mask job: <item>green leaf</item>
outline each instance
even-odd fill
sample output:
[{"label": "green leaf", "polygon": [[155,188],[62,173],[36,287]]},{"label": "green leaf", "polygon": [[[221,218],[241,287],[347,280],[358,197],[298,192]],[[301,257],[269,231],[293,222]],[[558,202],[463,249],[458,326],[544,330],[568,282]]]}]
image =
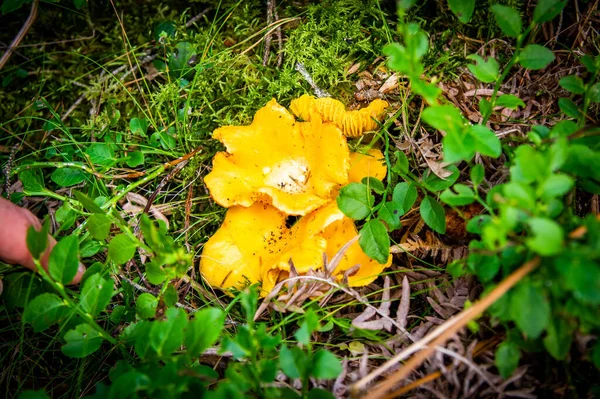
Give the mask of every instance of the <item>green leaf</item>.
[{"label": "green leaf", "polygon": [[25,391],[21,391],[18,396],[17,399],[50,399],[50,397],[42,390],[32,391],[34,390],[27,390]]},{"label": "green leaf", "polygon": [[588,260],[585,256],[581,257],[571,252],[565,252],[554,260],[555,267],[561,275],[561,282],[563,282],[568,290],[573,292],[575,298],[579,301],[588,305],[596,305],[600,304],[600,269],[597,264]]},{"label": "green leaf", "polygon": [[510,311],[512,318],[518,327],[525,335],[529,339],[537,339],[546,328],[550,320],[550,306],[542,290],[539,286],[532,284],[532,281],[527,279],[519,282],[510,295]]},{"label": "green leaf", "polygon": [[317,350],[312,360],[311,375],[318,379],[331,379],[335,378],[342,372],[342,368],[340,360],[332,353],[326,350]]},{"label": "green leaf", "polygon": [[22,182],[24,191],[35,192],[43,192],[45,189],[43,177],[39,169],[26,169],[18,173],[19,180]]},{"label": "green leaf", "polygon": [[527,222],[534,236],[525,240],[527,246],[533,251],[543,256],[552,256],[558,254],[563,250],[564,238],[564,232],[561,226],[553,220],[542,218],[530,218]]},{"label": "green leaf", "polygon": [[179,295],[176,288],[175,288],[173,284],[168,284],[164,292],[162,297],[163,301],[167,307],[171,307],[176,305],[175,304],[178,300]]},{"label": "green leaf", "polygon": [[168,60],[169,72],[174,76],[178,78],[189,77],[187,73],[193,72],[193,68],[188,65],[189,61],[196,55],[194,47],[191,43],[187,42],[179,42],[176,46],[177,52],[169,55]]},{"label": "green leaf", "polygon": [[66,314],[68,310],[64,303],[57,295],[49,293],[44,293],[37,296],[27,304],[23,316],[23,322],[31,324],[33,328],[34,332],[44,331],[53,324],[57,322]]},{"label": "green leaf", "polygon": [[379,194],[383,194],[385,191],[385,187],[381,181],[375,178],[371,177],[366,177],[361,180],[361,183],[367,186],[369,190],[373,190],[375,193]]},{"label": "green leaf", "polygon": [[25,4],[31,3],[32,0],[4,0],[2,3],[1,10],[3,15],[7,14],[16,10],[20,8]]},{"label": "green leaf", "polygon": [[442,192],[439,198],[445,203],[452,206],[461,206],[470,204],[474,202],[475,196],[473,190],[469,187],[465,185],[461,184],[455,184],[452,189],[447,189]]},{"label": "green leaf", "polygon": [[505,6],[499,4],[495,4],[490,8],[494,14],[496,22],[503,32],[507,36],[515,38],[518,37],[522,30],[522,23],[521,18],[517,10],[511,7]]},{"label": "green leaf", "polygon": [[137,245],[133,240],[123,233],[115,236],[110,242],[108,248],[108,255],[116,264],[120,265],[125,263],[129,261],[133,256],[137,247]]},{"label": "green leaf", "polygon": [[158,299],[153,295],[149,293],[141,293],[136,299],[136,314],[142,319],[146,319],[155,317],[156,311],[158,304]]},{"label": "green leaf", "polygon": [[599,103],[600,101],[600,82],[595,84],[590,88],[588,95],[589,101],[593,103]]},{"label": "green leaf", "polygon": [[579,77],[574,75],[570,75],[564,77],[559,80],[559,85],[566,90],[574,94],[582,94],[585,92],[585,88],[583,80]]},{"label": "green leaf", "polygon": [[132,133],[132,134],[137,135],[144,137],[148,136],[147,135],[148,125],[149,127],[148,121],[144,118],[132,118],[130,121],[129,126]]},{"label": "green leaf", "polygon": [[395,151],[394,153],[396,160],[396,161],[392,167],[392,171],[393,171],[398,174],[405,174],[408,172],[409,164],[407,156],[401,151]]},{"label": "green leaf", "polygon": [[73,0],[73,3],[76,9],[79,10],[86,4],[87,0]]},{"label": "green leaf", "polygon": [[299,343],[306,346],[310,344],[312,333],[318,330],[319,326],[319,318],[315,312],[310,308],[305,314],[301,320],[299,324],[300,328],[294,333],[294,336]]},{"label": "green leaf", "polygon": [[366,255],[382,264],[386,263],[388,261],[390,252],[390,243],[389,236],[385,227],[381,221],[377,220],[369,220],[360,230],[359,244]]},{"label": "green leaf", "polygon": [[422,179],[422,183],[429,189],[433,191],[441,191],[452,186],[457,180],[460,174],[459,169],[454,165],[449,165],[444,169],[452,173],[451,175],[443,179],[431,172]]},{"label": "green leaf", "polygon": [[510,94],[506,94],[499,96],[496,100],[495,105],[498,106],[504,107],[515,110],[519,107],[525,107],[525,103],[518,97],[514,95]]},{"label": "green leaf", "polygon": [[391,201],[382,204],[378,211],[377,218],[385,222],[389,230],[392,231],[400,228],[401,226],[400,218],[404,213],[402,206],[395,202]]},{"label": "green leaf", "polygon": [[404,213],[408,212],[412,207],[417,197],[417,192],[416,188],[413,183],[405,182],[401,182],[395,186],[393,191],[392,200],[397,206],[401,207]]},{"label": "green leaf", "polygon": [[553,174],[546,179],[540,186],[538,190],[541,198],[547,201],[553,198],[560,197],[566,194],[573,188],[574,184],[574,180],[570,176],[562,174]]},{"label": "green leaf", "polygon": [[79,267],[78,250],[78,241],[76,235],[71,235],[63,238],[55,245],[50,254],[48,262],[48,270],[50,275],[54,280],[63,284],[67,284],[71,282],[77,273]]},{"label": "green leaf", "polygon": [[83,323],[78,325],[76,328],[69,331],[65,334],[65,339],[66,343],[61,347],[61,351],[67,356],[74,358],[83,358],[97,351],[101,346],[103,339],[100,333],[87,323]]},{"label": "green leaf", "polygon": [[476,151],[473,136],[464,132],[449,132],[443,137],[442,142],[444,157],[444,162],[453,163],[461,161],[468,161],[474,156]]},{"label": "green leaf", "polygon": [[126,159],[126,163],[129,167],[133,168],[143,164],[145,162],[144,155],[141,151],[134,151],[128,153]]},{"label": "green leaf", "polygon": [[42,226],[42,230],[38,231],[32,226],[28,227],[26,239],[27,246],[31,254],[34,259],[38,259],[42,256],[48,245],[49,221],[50,220],[46,219]]},{"label": "green leaf", "polygon": [[195,312],[193,320],[189,322],[185,332],[185,345],[189,356],[196,357],[200,356],[205,350],[214,345],[220,336],[224,326],[225,314],[221,309],[215,308],[205,308]]},{"label": "green leaf", "polygon": [[398,0],[396,4],[397,4],[398,9],[400,9],[406,11],[412,7],[416,2],[416,0]]},{"label": "green leaf", "polygon": [[436,129],[447,132],[458,132],[462,131],[463,127],[466,122],[459,109],[452,105],[439,105],[425,108],[421,115],[422,119],[427,123]]},{"label": "green leaf", "polygon": [[599,371],[600,369],[600,340],[598,340],[593,347],[591,351],[591,358],[594,365]]},{"label": "green leaf", "polygon": [[532,147],[528,145],[520,145],[515,152],[514,164],[510,169],[511,175],[511,179],[516,182],[523,183],[530,183],[535,181],[544,176],[547,169],[547,166],[544,157]]},{"label": "green leaf", "polygon": [[104,212],[94,201],[94,200],[89,197],[81,192],[76,190],[73,190],[73,194],[78,201],[87,209],[91,212],[96,213],[104,213]]},{"label": "green leaf", "polygon": [[157,23],[155,27],[154,28],[154,39],[158,41],[161,37],[161,35],[165,35],[168,37],[174,37],[176,30],[176,25],[171,21],[162,21],[158,23]]},{"label": "green leaf", "polygon": [[474,11],[475,5],[475,0],[448,0],[448,5],[450,9],[455,15],[459,20],[460,22],[464,24],[468,23],[471,18]]},{"label": "green leaf", "polygon": [[335,399],[335,396],[329,391],[324,389],[318,388],[312,388],[308,393],[308,399]]},{"label": "green leaf", "polygon": [[560,13],[567,3],[567,0],[539,0],[534,10],[533,21],[540,24],[551,20],[556,17]]},{"label": "green leaf", "polygon": [[87,222],[87,226],[88,230],[93,238],[97,240],[103,240],[107,238],[109,234],[112,221],[109,217],[104,214],[95,213],[88,218]]},{"label": "green leaf", "polygon": [[479,107],[480,112],[483,116],[487,115],[491,115],[492,111],[492,106],[490,101],[484,98],[481,98],[478,105]]},{"label": "green leaf", "polygon": [[517,367],[519,363],[521,355],[521,352],[517,344],[510,341],[505,341],[500,344],[496,350],[495,357],[495,363],[501,376],[505,379],[508,379],[513,373]]},{"label": "green leaf", "polygon": [[524,47],[521,51],[519,55],[519,61],[521,65],[525,68],[533,70],[538,70],[546,68],[555,58],[555,56],[552,51],[547,48],[540,45],[535,44],[531,44]]},{"label": "green leaf", "polygon": [[58,185],[62,187],[69,187],[80,183],[86,180],[86,174],[79,169],[67,168],[57,168],[51,175],[51,180]]},{"label": "green leaf", "polygon": [[420,212],[421,216],[427,225],[435,231],[441,234],[444,234],[446,230],[445,211],[443,207],[434,199],[426,195],[421,202],[420,208]]},{"label": "green leaf", "polygon": [[113,164],[115,160],[115,155],[113,150],[109,144],[103,143],[92,143],[85,152],[89,156],[91,163],[98,165],[107,166]]},{"label": "green leaf", "polygon": [[340,210],[347,216],[358,221],[365,218],[370,214],[375,199],[368,189],[367,186],[361,183],[350,183],[341,189],[337,199],[337,203]]},{"label": "green leaf", "polygon": [[569,352],[572,342],[573,337],[572,336],[573,328],[570,327],[568,322],[561,318],[553,318],[548,325],[547,331],[547,335],[543,340],[544,347],[556,360],[564,360]]},{"label": "green leaf", "polygon": [[485,170],[482,164],[477,164],[472,167],[472,168],[470,172],[470,178],[475,187],[476,186],[480,185],[483,181],[485,177]]},{"label": "green leaf", "polygon": [[567,98],[559,98],[558,103],[560,109],[563,113],[572,118],[578,118],[581,114],[577,106],[571,99]]},{"label": "green leaf", "polygon": [[469,59],[475,60],[476,64],[468,64],[467,67],[476,78],[482,82],[487,83],[495,82],[499,77],[499,64],[493,57],[489,57],[487,61],[480,56],[476,54],[472,54],[467,57]]},{"label": "green leaf", "polygon": [[114,292],[112,279],[104,279],[101,274],[97,273],[87,278],[83,286],[80,297],[80,305],[82,309],[93,317],[97,316],[102,311],[103,311],[110,302]]},{"label": "green leaf", "polygon": [[297,347],[293,347],[291,350],[284,345],[282,345],[279,354],[279,363],[280,367],[287,377],[294,379],[300,378],[304,373],[306,362],[306,355]]},{"label": "green leaf", "polygon": [[473,139],[474,147],[475,151],[483,155],[495,158],[499,157],[502,152],[502,149],[500,141],[496,135],[491,130],[484,126],[479,124],[477,125],[472,125],[469,130],[469,134]]},{"label": "green leaf", "polygon": [[183,342],[185,329],[188,324],[187,315],[184,310],[177,308],[168,308],[166,311],[166,320],[153,323],[148,337],[151,349],[152,347],[160,357],[169,355],[179,348]]}]

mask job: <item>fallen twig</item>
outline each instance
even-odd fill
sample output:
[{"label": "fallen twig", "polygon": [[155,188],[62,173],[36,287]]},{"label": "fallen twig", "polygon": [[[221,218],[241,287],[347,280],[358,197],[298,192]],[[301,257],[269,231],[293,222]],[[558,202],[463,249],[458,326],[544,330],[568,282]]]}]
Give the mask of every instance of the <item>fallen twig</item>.
[{"label": "fallen twig", "polygon": [[33,0],[30,13],[24,24],[0,59],[0,71],[8,61],[10,57],[19,45],[25,36],[28,32],[36,18],[38,13],[39,0]]}]

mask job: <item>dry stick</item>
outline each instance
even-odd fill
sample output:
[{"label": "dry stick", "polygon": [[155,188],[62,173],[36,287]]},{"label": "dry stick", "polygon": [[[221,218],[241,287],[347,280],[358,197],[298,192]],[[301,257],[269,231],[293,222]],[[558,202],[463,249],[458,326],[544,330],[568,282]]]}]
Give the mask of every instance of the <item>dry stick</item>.
[{"label": "dry stick", "polygon": [[[265,38],[265,48],[263,56],[263,61],[262,66],[267,66],[270,54],[270,49],[272,37],[272,31],[269,31]],[[267,25],[271,25],[273,22],[273,16],[274,0],[267,0]]]},{"label": "dry stick", "polygon": [[421,349],[423,350],[406,362],[403,367],[391,375],[384,381],[362,396],[372,399],[385,397],[386,393],[400,381],[405,378],[416,368],[421,365],[438,346],[442,345],[452,336],[481,314],[528,274],[538,266],[541,258],[537,257],[523,264],[523,265],[504,280],[486,296],[469,308],[445,322],[422,339],[401,352],[352,386],[351,391],[354,396],[358,396],[360,392],[365,389],[368,384],[411,354]]},{"label": "dry stick", "polygon": [[30,14],[22,27],[15,37],[10,45],[0,59],[0,71],[4,67],[7,62],[20,43],[28,32],[36,18],[38,13],[39,0],[34,0],[32,3]]},{"label": "dry stick", "polygon": [[185,27],[188,28],[192,26],[193,24],[206,15],[211,8],[209,7],[203,10],[203,11],[192,18],[188,21],[186,22]]},{"label": "dry stick", "polygon": [[[278,44],[278,52],[276,65],[278,68],[281,67],[283,60],[283,44],[282,31],[281,26],[278,26],[276,31]],[[278,12],[276,7],[274,7],[273,14],[274,12],[274,16],[275,22],[279,20]]]}]

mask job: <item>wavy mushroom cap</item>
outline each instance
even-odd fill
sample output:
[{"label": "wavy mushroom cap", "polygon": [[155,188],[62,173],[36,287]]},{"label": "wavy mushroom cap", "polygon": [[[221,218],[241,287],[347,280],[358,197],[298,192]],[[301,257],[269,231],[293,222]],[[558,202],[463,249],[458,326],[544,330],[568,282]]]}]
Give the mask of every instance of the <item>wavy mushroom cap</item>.
[{"label": "wavy mushroom cap", "polygon": [[293,116],[273,99],[264,107],[257,112],[251,126],[227,126],[215,130],[213,136],[225,145],[226,152],[217,153],[213,160],[213,169],[205,178],[205,182],[216,202],[225,207],[237,205],[248,207],[257,202],[270,203],[278,209],[288,215],[304,215],[328,202],[337,189],[348,182],[349,152],[346,141],[341,131],[335,124],[323,122],[321,117],[315,111],[308,122],[297,122]]},{"label": "wavy mushroom cap", "polygon": [[363,154],[355,152],[350,152],[350,159],[349,182],[360,182],[365,177],[372,177],[381,180],[387,175],[387,166],[383,160],[384,156],[380,150],[372,148],[366,154]]},{"label": "wavy mushroom cap", "polygon": [[[289,275],[291,259],[298,274],[304,274],[311,270],[317,271],[323,268],[323,257],[324,253],[330,261],[339,250],[358,234],[357,230],[352,219],[345,216],[334,201],[303,217],[293,226],[278,256],[268,263],[263,263],[262,278],[262,295],[268,294],[277,283]],[[362,286],[368,284],[377,278],[380,273],[391,264],[392,258],[391,254],[386,264],[381,264],[367,256],[361,249],[359,244],[355,241],[346,251],[333,273],[340,281],[343,277],[345,272],[357,265],[361,267],[348,278],[350,286]]]},{"label": "wavy mushroom cap", "polygon": [[314,114],[315,109],[325,122],[332,122],[342,129],[344,135],[348,137],[358,137],[369,131],[375,130],[379,127],[377,121],[381,121],[385,115],[385,110],[389,105],[386,101],[379,99],[375,99],[366,107],[359,110],[347,111],[343,103],[330,97],[316,98],[308,95],[304,95],[299,98],[292,101],[290,107],[291,111],[299,118],[310,121]]},{"label": "wavy mushroom cap", "polygon": [[261,275],[262,263],[270,259],[279,252],[289,232],[286,226],[286,215],[267,204],[256,203],[247,208],[235,206],[228,210],[223,224],[211,238],[205,243],[200,263],[200,271],[202,275],[211,286],[223,289],[235,288],[240,289],[249,284],[261,282]]}]

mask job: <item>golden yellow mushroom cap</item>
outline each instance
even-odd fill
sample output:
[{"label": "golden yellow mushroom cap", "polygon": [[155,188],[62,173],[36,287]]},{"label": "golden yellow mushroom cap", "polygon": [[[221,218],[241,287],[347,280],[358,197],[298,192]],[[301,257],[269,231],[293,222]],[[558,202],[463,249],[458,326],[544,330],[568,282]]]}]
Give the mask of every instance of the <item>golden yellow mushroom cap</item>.
[{"label": "golden yellow mushroom cap", "polygon": [[387,175],[387,166],[383,160],[384,156],[380,150],[372,148],[365,154],[354,152],[350,152],[350,159],[349,182],[360,182],[365,177],[372,177],[381,180]]},{"label": "golden yellow mushroom cap", "polygon": [[328,202],[333,193],[342,185],[347,184],[349,165],[349,152],[345,138],[340,130],[335,124],[323,122],[318,114],[314,114],[308,122],[297,122],[293,116],[273,99],[264,107],[257,112],[251,126],[228,126],[216,129],[213,136],[226,146],[226,152],[220,152],[213,158],[213,169],[204,179],[207,186],[216,202],[225,207],[237,205],[248,207],[255,202],[271,203],[276,208],[288,215],[304,215]]},{"label": "golden yellow mushroom cap", "polygon": [[[262,289],[263,295],[267,294],[276,284],[287,276],[290,270],[289,260],[293,261],[294,266],[299,274],[304,274],[311,270],[323,270],[323,254],[326,254],[329,261],[346,243],[359,234],[352,219],[345,216],[337,206],[337,202],[333,201],[301,218],[292,228],[280,250],[280,254],[275,256],[272,261],[263,264],[262,277],[263,284]],[[354,286],[360,286],[368,284],[377,278],[378,274],[391,264],[392,258],[391,254],[385,265],[369,258],[362,250],[357,241],[348,248],[333,274],[340,280],[344,277],[344,272],[357,265],[361,265],[358,271],[349,276],[349,285]]]},{"label": "golden yellow mushroom cap", "polygon": [[228,210],[223,224],[204,246],[200,262],[200,271],[205,280],[213,287],[224,289],[235,288],[240,289],[247,285],[261,281],[261,271],[263,262],[268,261],[279,252],[289,232],[286,226],[286,216],[275,208],[266,204],[256,203],[247,208],[235,206]]},{"label": "golden yellow mushroom cap", "polygon": [[386,101],[379,99],[375,99],[366,107],[359,110],[347,111],[343,103],[330,97],[316,98],[308,95],[304,95],[299,98],[292,101],[290,107],[291,111],[298,117],[304,120],[311,120],[315,110],[325,122],[332,122],[342,129],[344,135],[348,137],[358,137],[369,131],[377,130],[378,126],[377,121],[381,121],[385,115],[385,110],[389,105]]}]

